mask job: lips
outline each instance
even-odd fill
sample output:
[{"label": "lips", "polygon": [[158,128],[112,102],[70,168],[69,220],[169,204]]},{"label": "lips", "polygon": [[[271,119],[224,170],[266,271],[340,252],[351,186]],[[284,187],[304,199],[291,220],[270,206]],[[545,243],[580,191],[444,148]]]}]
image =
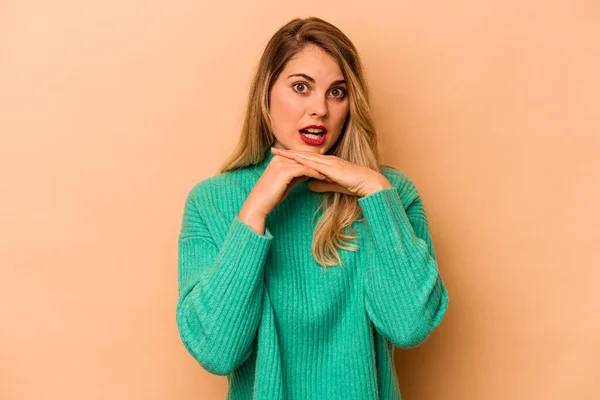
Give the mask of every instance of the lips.
[{"label": "lips", "polygon": [[310,125],[298,130],[303,133],[320,134],[325,134],[327,133],[327,129],[322,125]]}]

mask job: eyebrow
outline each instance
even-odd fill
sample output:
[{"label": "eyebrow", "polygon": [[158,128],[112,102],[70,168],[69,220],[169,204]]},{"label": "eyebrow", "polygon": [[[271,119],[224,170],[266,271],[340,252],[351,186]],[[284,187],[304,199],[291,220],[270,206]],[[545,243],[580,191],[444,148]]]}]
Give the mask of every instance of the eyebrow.
[{"label": "eyebrow", "polygon": [[[292,78],[290,77],[298,76],[303,77],[309,81],[313,83],[315,83],[315,80],[311,77],[308,75],[301,73],[295,73],[297,74],[292,74],[287,77],[287,79]],[[337,80],[332,82],[330,86],[336,85],[339,84],[344,84],[347,82],[343,79],[339,80]]]}]

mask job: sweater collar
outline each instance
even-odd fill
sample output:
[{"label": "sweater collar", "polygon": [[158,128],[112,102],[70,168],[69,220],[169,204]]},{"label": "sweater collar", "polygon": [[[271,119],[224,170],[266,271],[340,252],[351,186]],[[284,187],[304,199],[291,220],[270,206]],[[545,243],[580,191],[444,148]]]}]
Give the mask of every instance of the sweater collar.
[{"label": "sweater collar", "polygon": [[[256,164],[252,168],[259,178],[260,178],[271,161],[275,155],[271,151],[270,146],[264,153],[263,160]],[[303,181],[298,184],[294,186],[290,192],[310,192],[310,189],[308,189],[308,183],[311,179]]]},{"label": "sweater collar", "polygon": [[275,155],[271,152],[270,147],[264,152],[262,159],[263,160],[253,166],[255,170],[259,175],[260,177],[264,171],[274,157]]}]

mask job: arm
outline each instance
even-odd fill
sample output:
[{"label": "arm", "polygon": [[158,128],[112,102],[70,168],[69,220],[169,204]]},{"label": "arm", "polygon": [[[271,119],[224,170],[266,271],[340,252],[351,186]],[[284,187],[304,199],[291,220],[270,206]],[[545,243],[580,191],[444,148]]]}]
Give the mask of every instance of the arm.
[{"label": "arm", "polygon": [[[413,183],[405,176],[400,176],[403,185],[395,184],[390,188],[386,188],[357,199],[365,217],[367,231],[367,264],[364,278],[365,304],[367,313],[379,333],[399,347],[408,348],[415,347],[423,342],[440,323],[446,312],[448,304],[448,293],[439,274],[427,218],[419,195]],[[400,192],[408,204],[405,210],[401,200]]]},{"label": "arm", "polygon": [[264,265],[273,237],[267,228],[264,235],[260,235],[237,217],[234,218],[222,243],[218,244],[214,242],[197,207],[197,203],[192,190],[185,204],[183,221],[178,244],[178,263],[179,297],[176,308],[176,320],[181,339],[189,353],[209,372],[220,375],[227,375],[248,358],[251,352],[262,311]]}]

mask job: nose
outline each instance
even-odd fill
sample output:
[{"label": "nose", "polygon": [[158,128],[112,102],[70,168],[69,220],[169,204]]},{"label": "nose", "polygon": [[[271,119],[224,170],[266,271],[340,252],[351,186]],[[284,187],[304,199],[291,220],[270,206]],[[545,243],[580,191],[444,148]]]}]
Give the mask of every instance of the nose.
[{"label": "nose", "polygon": [[317,95],[315,95],[313,100],[311,104],[310,105],[310,112],[311,116],[316,117],[325,118],[327,115],[328,110],[327,107],[327,102],[325,98],[321,96]]}]

